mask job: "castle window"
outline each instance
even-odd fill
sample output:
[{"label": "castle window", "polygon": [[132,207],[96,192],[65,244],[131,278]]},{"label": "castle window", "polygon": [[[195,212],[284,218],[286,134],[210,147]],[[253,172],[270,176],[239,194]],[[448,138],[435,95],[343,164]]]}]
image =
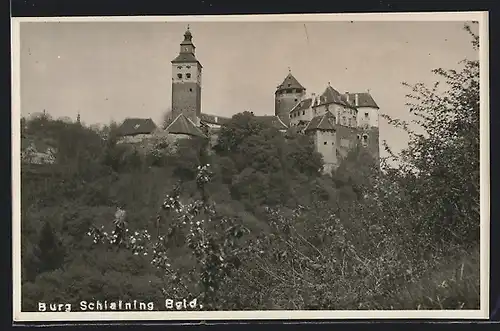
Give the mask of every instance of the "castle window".
[{"label": "castle window", "polygon": [[182,74],[180,73],[178,73],[177,76],[179,79],[182,79]]},{"label": "castle window", "polygon": [[189,91],[192,92],[192,88],[190,88]]},{"label": "castle window", "polygon": [[188,79],[191,78],[191,74],[189,73],[187,73],[186,75],[186,79],[187,77]]},{"label": "castle window", "polygon": [[365,112],[365,118],[368,118],[369,115],[368,112]]},{"label": "castle window", "polygon": [[176,68],[181,69],[182,69],[182,66],[179,66]]},{"label": "castle window", "polygon": [[334,145],[334,142],[332,140],[332,145]]},{"label": "castle window", "polygon": [[325,140],[324,145],[327,145],[327,142]]},{"label": "castle window", "polygon": [[289,84],[286,86],[290,87],[291,85],[291,83],[287,83]]},{"label": "castle window", "polygon": [[297,98],[293,100],[296,102],[299,100]]},{"label": "castle window", "polygon": [[305,115],[305,111],[302,111],[302,115]]},{"label": "castle window", "polygon": [[189,69],[192,67],[189,65],[187,65],[186,68]]}]

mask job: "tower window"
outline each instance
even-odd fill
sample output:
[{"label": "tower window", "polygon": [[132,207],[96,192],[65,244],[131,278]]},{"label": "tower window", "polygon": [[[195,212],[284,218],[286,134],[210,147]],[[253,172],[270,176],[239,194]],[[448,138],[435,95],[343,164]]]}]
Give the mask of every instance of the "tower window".
[{"label": "tower window", "polygon": [[297,98],[293,100],[296,102],[299,100]]},{"label": "tower window", "polygon": [[192,67],[189,65],[187,65],[186,68],[189,69]]},{"label": "tower window", "polygon": [[186,75],[186,79],[187,77],[188,79],[191,78],[191,74],[189,73],[187,73]]},{"label": "tower window", "polygon": [[176,68],[181,69],[182,69],[182,66],[179,66]]},{"label": "tower window", "polygon": [[189,91],[192,92],[192,88],[190,88]]},{"label": "tower window", "polygon": [[368,118],[369,115],[368,112],[365,112],[365,118]]},{"label": "tower window", "polygon": [[324,145],[327,145],[327,142],[325,140]]},{"label": "tower window", "polygon": [[182,79],[182,74],[180,73],[178,73],[177,76],[179,79]]},{"label": "tower window", "polygon": [[302,115],[305,115],[305,111],[302,111]]}]

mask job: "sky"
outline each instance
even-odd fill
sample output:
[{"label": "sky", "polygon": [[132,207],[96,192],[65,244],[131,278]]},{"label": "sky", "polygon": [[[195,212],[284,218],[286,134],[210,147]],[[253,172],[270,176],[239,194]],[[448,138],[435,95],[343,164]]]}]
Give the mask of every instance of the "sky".
[{"label": "sky", "polygon": [[[410,91],[400,83],[432,83],[437,79],[430,71],[435,68],[458,68],[458,62],[465,58],[476,59],[480,55],[471,48],[469,35],[463,29],[464,22],[368,22],[364,21],[340,22],[95,22],[22,22],[20,29],[20,57],[21,115],[26,116],[46,110],[53,118],[68,117],[74,120],[80,111],[82,122],[89,124],[107,124],[112,120],[120,122],[129,117],[151,118],[158,124],[171,103],[171,60],[177,56],[188,23],[196,46],[196,56],[203,66],[202,91],[202,112],[229,117],[236,113],[248,110],[258,115],[274,114],[274,91],[290,71],[310,93],[322,93],[329,83],[340,92],[370,92],[384,114],[403,119],[409,118],[405,95]],[[380,137],[397,150],[405,147],[405,140],[400,131],[390,127],[382,118],[380,124]]]}]

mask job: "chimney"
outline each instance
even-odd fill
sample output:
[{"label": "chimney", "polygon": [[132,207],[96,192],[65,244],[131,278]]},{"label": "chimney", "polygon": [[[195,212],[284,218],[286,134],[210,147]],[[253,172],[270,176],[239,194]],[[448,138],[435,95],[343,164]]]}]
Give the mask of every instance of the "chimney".
[{"label": "chimney", "polygon": [[218,122],[218,117],[216,116],[214,116],[214,120],[217,124]]},{"label": "chimney", "polygon": [[355,106],[358,106],[359,104],[359,96],[357,92],[355,95]]},{"label": "chimney", "polygon": [[348,103],[350,102],[349,97],[349,92],[346,91],[345,93],[345,97]]}]

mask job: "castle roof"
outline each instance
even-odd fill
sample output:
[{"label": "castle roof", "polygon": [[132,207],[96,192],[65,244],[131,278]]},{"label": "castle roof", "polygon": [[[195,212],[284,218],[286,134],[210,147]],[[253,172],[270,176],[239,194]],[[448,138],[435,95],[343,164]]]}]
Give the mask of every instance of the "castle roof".
[{"label": "castle roof", "polygon": [[180,53],[175,59],[170,62],[173,63],[196,63],[200,65],[201,67],[201,65],[197,59],[196,58],[194,54],[190,53]]},{"label": "castle roof", "polygon": [[329,111],[328,110],[325,114],[318,116],[314,117],[305,128],[304,130],[305,132],[315,130],[335,131],[336,130],[335,125],[335,116]]},{"label": "castle roof", "polygon": [[205,123],[222,125],[226,123],[230,120],[230,118],[207,114],[202,113],[201,115],[200,113],[200,120]]},{"label": "castle roof", "polygon": [[261,116],[256,116],[256,118],[264,123],[264,124],[272,127],[279,130],[284,130],[288,129],[288,126],[277,116],[268,115],[265,115]]},{"label": "castle roof", "polygon": [[290,113],[297,110],[304,110],[309,108],[312,104],[312,98],[307,98],[297,103],[290,111]]},{"label": "castle roof", "polygon": [[353,106],[355,105],[348,101],[346,95],[339,92],[335,89],[329,85],[328,86],[320,97],[320,101],[319,105],[321,105],[333,103],[342,105],[350,107],[355,107]]},{"label": "castle roof", "polygon": [[167,133],[176,134],[183,134],[196,137],[207,138],[200,129],[196,127],[196,126],[191,120],[181,113],[175,118],[165,130]]},{"label": "castle roof", "polygon": [[[172,63],[196,63],[201,66],[201,65],[194,55],[194,51],[195,47],[192,41],[192,35],[190,31],[188,26],[186,31],[184,35],[184,39],[181,43],[181,52],[179,54],[175,59],[170,62]],[[189,48],[188,47],[189,51],[184,51],[184,49],[182,46],[187,46],[185,45],[193,46]]]},{"label": "castle roof", "polygon": [[362,92],[364,93],[349,93],[349,99],[353,101],[355,101],[356,95],[358,96],[358,102],[355,107],[371,107],[379,109],[379,107],[376,103],[371,95],[367,92]]},{"label": "castle roof", "polygon": [[158,128],[151,118],[126,118],[119,128],[118,130],[121,135],[126,136],[130,136],[138,134],[150,134]]},{"label": "castle roof", "polygon": [[284,80],[282,84],[280,84],[277,88],[278,91],[284,89],[301,89],[305,90],[305,89],[291,73],[289,73]]}]

